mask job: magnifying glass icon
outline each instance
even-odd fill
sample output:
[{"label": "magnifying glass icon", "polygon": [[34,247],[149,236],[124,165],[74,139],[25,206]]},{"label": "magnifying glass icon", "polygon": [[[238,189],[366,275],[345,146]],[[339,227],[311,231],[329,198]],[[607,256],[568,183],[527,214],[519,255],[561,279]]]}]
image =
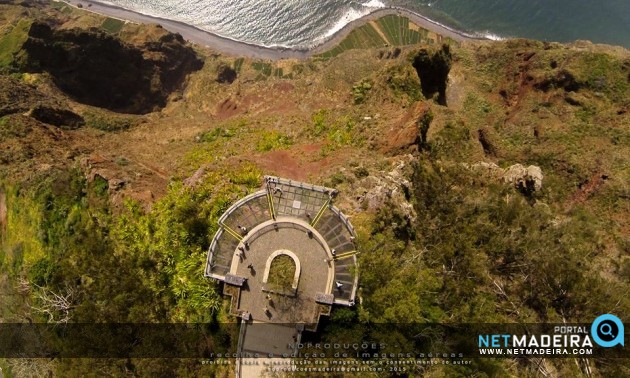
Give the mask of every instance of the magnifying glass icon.
[{"label": "magnifying glass icon", "polygon": [[614,337],[612,333],[612,329],[611,325],[607,324],[602,324],[599,329],[600,333],[607,336]]}]

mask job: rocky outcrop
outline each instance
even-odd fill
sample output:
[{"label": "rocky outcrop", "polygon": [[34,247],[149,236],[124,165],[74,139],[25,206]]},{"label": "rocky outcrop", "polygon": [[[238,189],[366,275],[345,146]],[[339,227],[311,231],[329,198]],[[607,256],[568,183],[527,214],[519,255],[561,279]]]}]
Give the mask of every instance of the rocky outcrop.
[{"label": "rocky outcrop", "polygon": [[417,216],[413,206],[409,201],[409,194],[412,190],[412,183],[407,179],[411,163],[413,157],[409,155],[398,162],[394,168],[389,172],[382,172],[364,177],[353,185],[353,191],[360,194],[355,198],[358,204],[358,212],[362,209],[370,211],[376,211],[386,206],[394,206],[396,211],[400,213],[404,219],[415,220]]},{"label": "rocky outcrop", "polygon": [[395,129],[388,133],[383,142],[381,152],[394,155],[416,152],[426,146],[427,140],[427,135],[433,116],[429,105],[425,103],[418,103],[413,109],[413,120],[399,129]]},{"label": "rocky outcrop", "polygon": [[520,164],[515,164],[506,169],[503,177],[506,182],[512,183],[515,187],[517,189],[526,195],[530,195],[541,190],[542,186],[543,175],[542,171],[539,167],[530,165],[530,166],[526,168]]},{"label": "rocky outcrop", "polygon": [[505,182],[512,184],[518,190],[525,195],[529,196],[536,192],[542,191],[543,183],[543,173],[540,167],[531,165],[526,167],[520,164],[515,164],[505,169],[503,169],[494,163],[480,162],[471,165],[467,167],[480,172],[487,176],[497,179],[501,179]]},{"label": "rocky outcrop", "polygon": [[128,44],[113,36],[97,30],[63,29],[57,30],[42,22],[34,22],[30,28],[28,37],[16,62],[19,69],[26,72],[47,72],[51,74],[56,85],[78,102],[127,113],[142,114],[164,107],[170,94],[181,87],[187,74],[201,68],[203,63],[191,48],[187,46],[181,36],[162,31],[162,35],[138,45]]}]

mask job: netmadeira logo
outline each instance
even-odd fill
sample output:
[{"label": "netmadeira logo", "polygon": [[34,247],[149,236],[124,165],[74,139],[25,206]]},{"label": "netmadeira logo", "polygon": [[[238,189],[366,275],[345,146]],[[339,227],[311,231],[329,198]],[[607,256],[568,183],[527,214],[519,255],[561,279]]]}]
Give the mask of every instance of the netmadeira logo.
[{"label": "netmadeira logo", "polygon": [[492,356],[529,355],[564,356],[569,357],[579,355],[593,355],[595,346],[606,348],[611,348],[618,345],[625,346],[624,333],[624,326],[622,322],[617,316],[610,314],[605,314],[596,318],[590,327],[586,325],[544,325],[539,333],[535,332],[526,332],[526,334],[513,334],[508,332],[492,334],[478,334],[478,342],[479,354]]},{"label": "netmadeira logo", "polygon": [[617,345],[625,346],[624,339],[624,326],[620,319],[616,316],[611,314],[605,314],[596,318],[591,327],[591,336],[596,343],[601,346],[607,348],[613,347]]}]

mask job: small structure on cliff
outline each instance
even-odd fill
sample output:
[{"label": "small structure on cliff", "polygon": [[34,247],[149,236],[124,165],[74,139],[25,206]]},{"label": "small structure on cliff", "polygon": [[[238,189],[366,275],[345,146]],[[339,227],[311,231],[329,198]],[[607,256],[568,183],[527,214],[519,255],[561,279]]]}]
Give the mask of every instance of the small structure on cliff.
[{"label": "small structure on cliff", "polygon": [[355,232],[348,219],[333,204],[337,190],[275,177],[265,176],[263,189],[240,200],[230,207],[219,220],[219,228],[212,241],[208,255],[205,276],[224,282],[224,294],[231,296],[231,314],[242,318],[238,353],[242,355],[292,353],[288,346],[299,341],[302,330],[316,331],[320,315],[329,315],[333,304],[349,306],[354,304],[358,281],[355,239]]}]

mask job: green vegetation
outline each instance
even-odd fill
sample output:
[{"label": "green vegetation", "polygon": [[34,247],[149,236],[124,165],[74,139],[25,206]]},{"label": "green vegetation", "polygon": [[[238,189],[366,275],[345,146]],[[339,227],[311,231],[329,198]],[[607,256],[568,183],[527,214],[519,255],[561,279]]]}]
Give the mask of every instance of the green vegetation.
[{"label": "green vegetation", "polygon": [[[414,187],[411,199],[418,218],[409,219],[392,203],[382,208],[360,234],[362,303],[354,315],[342,308],[333,314],[329,327],[321,338],[336,341],[345,334],[358,341],[368,335],[376,341],[389,344],[383,352],[392,353],[399,351],[394,344],[425,350],[428,346],[413,337],[413,328],[429,323],[465,324],[469,323],[556,322],[572,319],[587,322],[615,307],[617,313],[626,313],[630,308],[630,301],[625,294],[629,285],[619,274],[605,279],[591,263],[593,254],[604,253],[601,239],[596,230],[602,221],[584,208],[575,209],[562,223],[557,221],[560,214],[543,206],[533,206],[511,187],[499,182],[484,181],[474,177],[468,169],[458,165],[445,164],[438,159],[427,157],[415,164],[412,180]],[[442,371],[445,376],[495,371],[507,376],[513,368],[508,360],[498,360],[485,367],[478,362],[464,369],[444,367]],[[457,346],[442,344],[447,341],[436,334],[429,349],[458,350]],[[579,375],[574,364],[556,359],[553,365]],[[617,375],[624,371],[622,365],[607,365],[600,366],[611,375]],[[374,325],[387,324],[381,334]],[[411,373],[420,374],[425,369],[417,367]]]},{"label": "green vegetation", "polygon": [[197,141],[202,142],[213,142],[220,138],[230,138],[236,135],[235,129],[218,127],[209,132],[202,133],[197,139]]},{"label": "green vegetation", "polygon": [[87,126],[103,131],[112,132],[127,130],[135,124],[137,123],[138,117],[114,114],[106,114],[94,112],[88,112],[83,115]]},{"label": "green vegetation", "polygon": [[320,139],[324,137],[325,145],[322,150],[322,154],[326,154],[338,148],[352,145],[357,146],[361,145],[364,139],[359,128],[357,128],[354,120],[350,116],[346,115],[336,117],[332,112],[321,109],[312,115],[312,124],[306,129],[307,137]]},{"label": "green vegetation", "polygon": [[369,92],[372,88],[372,84],[370,80],[365,79],[360,82],[354,85],[352,89],[352,93],[355,104],[359,104],[363,103],[366,99]]},{"label": "green vegetation", "polygon": [[274,130],[275,131],[263,131],[259,140],[256,145],[256,151],[263,152],[275,150],[286,149],[293,144],[292,138],[286,135]]},{"label": "green vegetation", "polygon": [[255,71],[256,69],[259,73],[257,77],[257,80],[263,80],[271,76],[273,70],[271,64],[267,63],[259,62],[255,62],[251,64]]},{"label": "green vegetation", "polygon": [[[47,284],[51,290],[61,290],[67,285],[75,286],[74,279],[79,277],[84,284],[77,288],[77,306],[71,317],[77,321],[184,321],[195,322],[212,320],[208,316],[219,309],[221,301],[212,283],[203,278],[202,272],[209,241],[218,217],[242,191],[242,185],[252,189],[260,184],[260,173],[249,165],[227,172],[211,172],[194,192],[174,182],[168,193],[148,214],[137,203],[126,202],[126,211],[114,218],[110,215],[107,182],[98,176],[91,184],[84,181],[78,171],[64,172],[43,179],[35,186],[7,190],[10,214],[7,235],[3,242],[6,263],[10,266],[13,278],[28,273],[29,278],[38,285]],[[82,302],[81,298],[108,296],[111,284],[117,284],[125,296],[114,298]],[[117,283],[98,279],[109,275],[110,269],[128,271]],[[159,299],[148,307],[142,303]]]},{"label": "green vegetation", "polygon": [[234,67],[233,67],[236,72],[239,73],[241,72],[242,66],[244,62],[244,58],[237,58],[234,62]]},{"label": "green vegetation", "polygon": [[385,46],[386,42],[382,38],[372,24],[369,23],[355,29],[338,45],[332,49],[324,53],[319,55],[319,57],[326,59],[334,57],[347,50],[363,48],[376,48]]},{"label": "green vegetation", "polygon": [[0,117],[0,143],[11,138],[17,138],[26,136],[31,130],[31,127],[26,124],[20,117],[10,116],[6,116],[4,117]]},{"label": "green vegetation", "polygon": [[[36,321],[58,321],[65,318],[84,323],[114,322],[144,323],[161,322],[216,323],[223,302],[214,283],[202,277],[210,237],[216,229],[217,219],[242,192],[260,186],[261,174],[249,164],[225,171],[209,172],[193,191],[176,182],[170,186],[168,194],[156,204],[150,212],[143,210],[140,204],[127,201],[123,212],[115,216],[111,214],[106,181],[98,177],[91,183],[85,181],[80,171],[60,172],[19,188],[5,187],[9,214],[6,234],[2,237],[2,269],[8,269],[12,282],[26,282],[31,291],[27,300],[33,307],[30,313],[21,313],[20,317],[30,317]],[[70,308],[47,307],[47,302],[41,302],[43,293],[53,293],[70,297]],[[220,348],[228,348],[233,341],[228,338]],[[52,311],[44,315],[43,308]]]},{"label": "green vegetation", "polygon": [[[285,74],[284,69],[280,67],[276,67],[270,63],[262,62],[255,62],[251,64],[253,69],[259,72],[256,80],[262,80],[266,79],[270,77],[282,79],[293,79],[293,74],[291,73]],[[239,60],[237,60],[235,66],[235,68]],[[242,66],[242,61],[239,67]]]},{"label": "green vegetation", "polygon": [[116,19],[112,18],[108,18],[102,23],[101,28],[109,32],[109,33],[116,34],[120,32],[124,26],[126,22]]},{"label": "green vegetation", "polygon": [[71,14],[73,11],[73,7],[62,1],[52,1],[51,4],[52,7],[61,11],[62,13],[67,14]]},{"label": "green vegetation", "polygon": [[407,65],[400,66],[396,66],[388,69],[385,79],[389,88],[392,90],[393,94],[396,98],[401,98],[406,99],[409,104],[420,100],[423,98],[422,91],[422,87],[418,75],[413,68]]},{"label": "green vegetation", "polygon": [[0,69],[8,67],[13,61],[15,56],[20,50],[27,38],[30,27],[32,22],[27,19],[20,19],[11,31],[3,36],[0,36]]},{"label": "green vegetation", "polygon": [[296,268],[295,263],[291,257],[286,255],[279,255],[273,259],[270,268],[268,280],[269,285],[276,290],[283,291],[289,291],[292,287]]},{"label": "green vegetation", "polygon": [[429,36],[429,31],[414,24],[406,17],[395,15],[388,15],[379,19],[375,22],[369,22],[353,30],[341,43],[330,50],[316,56],[321,59],[329,59],[349,50],[356,49],[360,49],[379,48],[393,46],[404,46],[418,44],[434,44],[441,41],[441,39],[437,40]]}]

